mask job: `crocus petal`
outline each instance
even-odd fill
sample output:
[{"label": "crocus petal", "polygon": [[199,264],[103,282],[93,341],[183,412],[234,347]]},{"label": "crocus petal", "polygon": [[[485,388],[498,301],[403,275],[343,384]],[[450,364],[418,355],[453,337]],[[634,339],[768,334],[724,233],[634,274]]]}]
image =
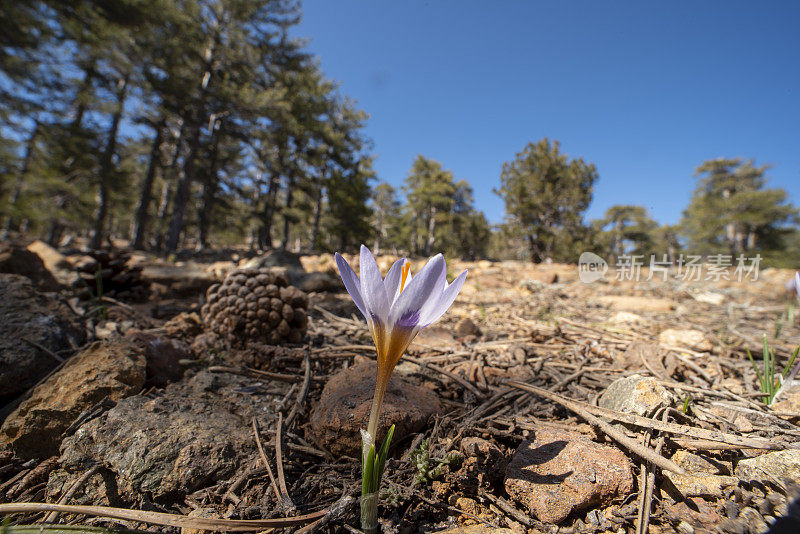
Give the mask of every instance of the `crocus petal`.
[{"label": "crocus petal", "polygon": [[411,282],[407,283],[403,291],[392,305],[389,320],[392,327],[413,328],[417,326],[421,317],[420,312],[431,297],[439,297],[446,282],[446,266],[443,255],[439,254],[431,258],[428,262]]},{"label": "crocus petal", "polygon": [[335,260],[341,277],[346,289],[361,313],[368,319],[367,309],[361,291],[361,283],[358,277],[345,259],[337,252],[335,255]]},{"label": "crocus petal", "polygon": [[425,310],[421,319],[421,325],[423,328],[438,320],[450,307],[459,293],[469,271],[465,270],[450,284],[443,291],[433,307]]},{"label": "crocus petal", "polygon": [[366,246],[362,245],[360,253],[360,266],[361,290],[368,314],[369,312],[368,320],[386,322],[388,317],[390,303],[388,299],[381,274],[374,257]]},{"label": "crocus petal", "polygon": [[384,281],[384,285],[388,298],[393,302],[399,293],[402,277],[402,270],[404,265],[407,260],[403,259],[400,259],[393,264],[386,276]]}]

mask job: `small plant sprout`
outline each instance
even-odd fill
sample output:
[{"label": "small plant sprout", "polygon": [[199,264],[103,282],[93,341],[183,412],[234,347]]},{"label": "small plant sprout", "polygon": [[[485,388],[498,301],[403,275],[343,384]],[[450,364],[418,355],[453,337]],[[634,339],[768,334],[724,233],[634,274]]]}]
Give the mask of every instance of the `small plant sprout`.
[{"label": "small plant sprout", "polygon": [[362,244],[360,252],[360,279],[340,254],[335,254],[336,263],[345,287],[356,305],[367,321],[376,347],[377,359],[377,375],[375,393],[367,429],[362,429],[362,474],[361,529],[368,534],[377,532],[377,516],[378,492],[394,427],[390,428],[380,448],[376,451],[376,436],[381,407],[391,374],[397,363],[419,331],[434,322],[445,313],[454,301],[464,282],[468,271],[463,272],[448,285],[446,278],[447,268],[443,256],[439,254],[430,259],[415,277],[411,277],[409,260],[401,259],[392,265],[384,280],[375,259],[367,247]]},{"label": "small plant sprout", "polygon": [[763,337],[763,369],[760,370],[748,348],[746,349],[749,358],[757,374],[763,395],[763,400],[766,405],[771,405],[774,401],[785,382],[791,382],[796,375],[798,366],[796,366],[787,380],[787,376],[792,365],[795,361],[800,351],[800,346],[796,349],[780,374],[776,378],[776,357],[774,349],[769,346],[766,334]]}]

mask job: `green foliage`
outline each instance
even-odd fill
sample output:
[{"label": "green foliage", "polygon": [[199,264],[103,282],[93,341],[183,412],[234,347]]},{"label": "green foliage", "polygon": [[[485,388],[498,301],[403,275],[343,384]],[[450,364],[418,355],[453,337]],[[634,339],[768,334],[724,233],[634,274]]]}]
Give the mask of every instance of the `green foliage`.
[{"label": "green foliage", "polygon": [[500,176],[501,186],[495,192],[505,200],[508,229],[526,240],[530,258],[537,263],[553,257],[557,241],[572,238],[571,234],[582,226],[582,215],[591,202],[593,186],[598,176],[594,164],[585,163],[581,158],[570,160],[567,155],[561,153],[558,140],[552,143],[546,138],[536,143],[530,143],[510,162],[505,163]]},{"label": "green foliage", "polygon": [[[773,348],[769,346],[766,334],[763,338],[763,352],[762,369],[759,368],[748,348],[747,351],[748,356],[756,372],[763,395],[763,402],[767,405],[771,404],[776,394],[780,388],[781,381],[776,376],[776,356]],[[800,346],[793,353],[780,375],[782,379],[786,377],[800,351]]]},{"label": "green foliage", "polygon": [[725,253],[733,255],[744,253],[786,250],[788,236],[796,231],[789,226],[798,222],[798,210],[787,202],[787,193],[782,189],[767,189],[765,176],[768,166],[754,167],[753,160],[745,161],[740,158],[730,159],[719,158],[705,162],[697,168],[698,185],[681,221],[682,231],[689,241],[689,247],[693,252],[702,254]]},{"label": "green foliage", "polygon": [[462,455],[456,451],[453,451],[440,458],[434,458],[430,457],[429,444],[429,440],[426,439],[421,442],[420,447],[410,452],[410,460],[417,470],[414,482],[416,484],[421,484],[428,483],[436,479],[443,474],[445,468],[462,461]]},{"label": "green foliage", "polygon": [[605,217],[596,223],[600,231],[602,240],[605,244],[608,252],[617,258],[625,254],[643,255],[653,253],[653,234],[658,224],[652,220],[644,207],[636,205],[615,205],[606,210]]}]

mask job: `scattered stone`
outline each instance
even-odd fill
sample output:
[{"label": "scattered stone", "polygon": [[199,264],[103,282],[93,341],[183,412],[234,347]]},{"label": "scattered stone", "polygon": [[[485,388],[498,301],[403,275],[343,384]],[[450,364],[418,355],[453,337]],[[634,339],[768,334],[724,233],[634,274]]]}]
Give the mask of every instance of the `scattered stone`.
[{"label": "scattered stone", "polygon": [[121,494],[130,502],[139,503],[152,501],[163,504],[181,501],[185,495],[229,479],[256,456],[251,424],[252,416],[273,417],[273,411],[266,411],[264,397],[253,391],[251,379],[230,374],[201,371],[186,381],[169,385],[160,396],[153,398],[137,395],[122,400],[104,415],[87,422],[62,443],[60,461],[65,471],[55,484],[48,488],[47,494],[51,499],[80,478],[88,462],[101,462],[111,471]]},{"label": "scattered stone", "polygon": [[[197,518],[216,519],[220,519],[220,515],[219,511],[211,507],[206,507],[202,508],[196,508],[187,514],[188,517]],[[206,534],[208,531],[204,529],[181,528],[180,533],[183,534]]]},{"label": "scattered stone", "polygon": [[781,391],[776,395],[775,400],[770,406],[773,411],[787,413],[796,414],[796,417],[800,417],[800,386],[794,386]]},{"label": "scattered stone", "polygon": [[603,408],[620,412],[634,414],[644,417],[648,417],[661,407],[669,406],[674,400],[673,396],[653,378],[635,374],[631,376],[619,378],[609,385],[599,398],[599,405]]},{"label": "scattered stone", "polygon": [[624,311],[620,311],[613,315],[609,320],[610,323],[615,324],[639,324],[647,322],[647,320],[641,316],[634,313]]},{"label": "scattered stone", "polygon": [[479,525],[459,526],[450,528],[445,530],[437,531],[437,534],[516,534],[515,531],[507,528],[502,528],[492,527],[481,524]]},{"label": "scattered stone", "polygon": [[36,254],[23,247],[5,243],[0,243],[0,273],[15,274],[24,276],[30,279],[33,284],[39,289],[43,291],[56,291],[62,286],[45,266],[40,257]]},{"label": "scattered stone", "polygon": [[[338,372],[327,381],[318,404],[311,413],[311,429],[313,440],[323,448],[337,455],[346,455],[358,457],[361,446],[360,429],[367,427],[374,391],[377,370],[375,362],[367,361]],[[407,436],[422,429],[430,417],[441,410],[441,405],[435,393],[400,376],[394,374],[389,382],[378,427],[378,435],[382,437],[392,424],[396,425],[396,436]]]},{"label": "scattered stone", "polygon": [[574,512],[593,506],[607,506],[611,500],[629,493],[633,487],[633,476],[630,462],[623,452],[611,447],[595,443],[580,434],[559,429],[543,428],[536,431],[535,440],[523,442],[516,451],[506,471],[505,488],[514,501],[527,509],[541,521],[548,523],[558,523]]},{"label": "scattered stone", "polygon": [[55,249],[43,241],[37,240],[30,244],[27,248],[29,251],[39,256],[45,267],[58,282],[65,286],[78,286],[80,283],[80,277],[66,257]]},{"label": "scattered stone", "polygon": [[756,480],[770,482],[771,477],[781,480],[796,481],[800,480],[800,449],[788,449],[786,450],[770,452],[756,457],[742,460],[738,463],[735,469],[736,475],[747,480]]},{"label": "scattered stone", "polygon": [[738,478],[728,476],[702,473],[680,474],[664,471],[664,475],[684,497],[690,497],[709,496],[718,498],[722,498],[725,494],[725,490],[738,484]]},{"label": "scattered stone", "polygon": [[129,330],[124,336],[143,350],[146,360],[147,384],[157,387],[165,387],[168,383],[180,380],[183,376],[185,370],[179,361],[191,358],[189,351],[189,347],[177,340],[162,337],[136,330]]},{"label": "scattered stone", "polygon": [[723,294],[715,292],[706,291],[701,293],[692,294],[692,296],[696,301],[711,304],[717,306],[721,305],[724,301],[725,297]]},{"label": "scattered stone", "polygon": [[30,280],[23,276],[11,274],[0,274],[0,398],[22,393],[31,387],[59,364],[59,360],[52,355],[82,344],[85,338],[85,332],[77,317],[64,302],[57,298],[38,292]]},{"label": "scattered stone", "polygon": [[29,398],[22,402],[18,408],[8,416],[0,429],[0,443],[10,446],[19,457],[26,458],[44,458],[57,454],[63,432],[75,421],[82,412],[105,399],[116,401],[136,393],[142,388],[145,378],[145,358],[142,350],[126,342],[111,343],[97,342],[65,363],[62,368],[34,389]]},{"label": "scattered stone", "polygon": [[769,527],[759,512],[755,509],[751,507],[746,507],[742,509],[739,517],[747,526],[749,532],[756,534],[762,534],[766,533]]},{"label": "scattered stone", "polygon": [[414,342],[418,346],[422,346],[437,350],[448,351],[452,351],[455,346],[459,344],[453,335],[452,330],[438,325],[432,325],[420,331]]},{"label": "scattered stone", "polygon": [[675,503],[665,505],[666,516],[672,521],[676,523],[685,522],[697,529],[705,529],[701,532],[715,532],[716,527],[724,520],[716,511],[714,506],[700,497],[691,497]]},{"label": "scattered stone", "polygon": [[461,492],[476,495],[479,489],[489,490],[501,481],[508,463],[506,456],[494,443],[478,437],[466,437],[461,442],[460,450],[464,456],[460,467],[453,477],[454,486]]},{"label": "scattered stone", "polygon": [[465,317],[459,321],[456,327],[456,336],[459,337],[476,336],[480,335],[480,331],[473,321],[469,317]]},{"label": "scattered stone", "polygon": [[675,348],[685,348],[699,352],[709,352],[713,349],[710,341],[702,331],[689,329],[667,329],[659,334],[659,343],[664,346]]},{"label": "scattered stone", "polygon": [[203,332],[203,325],[199,315],[194,312],[184,312],[175,316],[166,322],[163,326],[163,330],[168,337],[177,338],[192,338],[199,335]]},{"label": "scattered stone", "polygon": [[616,310],[638,312],[668,312],[676,308],[676,302],[667,299],[646,297],[628,296],[601,296],[592,300],[597,304],[601,306]]},{"label": "scattered stone", "polygon": [[559,279],[557,272],[547,271],[534,271],[526,273],[526,279],[520,282],[518,286],[530,289],[534,289],[539,285],[547,285],[557,283]]},{"label": "scattered stone", "polygon": [[94,328],[94,334],[97,339],[102,340],[108,340],[112,338],[116,337],[120,335],[120,331],[119,326],[116,322],[104,320],[99,322]]},{"label": "scattered stone", "polygon": [[466,526],[460,526],[437,531],[437,534],[517,534],[509,528],[503,528],[491,527],[484,525],[470,525]]}]

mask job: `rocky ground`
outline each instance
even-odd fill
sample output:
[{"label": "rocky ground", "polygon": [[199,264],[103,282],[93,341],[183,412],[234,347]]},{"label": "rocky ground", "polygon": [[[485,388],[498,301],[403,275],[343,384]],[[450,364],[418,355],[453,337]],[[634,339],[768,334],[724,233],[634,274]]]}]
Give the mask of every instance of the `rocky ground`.
[{"label": "rocky ground", "polygon": [[[762,401],[759,381],[745,348],[761,363],[763,334],[768,334],[781,366],[800,343],[800,322],[791,313],[793,302],[783,285],[793,273],[766,269],[755,279],[685,281],[679,278],[617,281],[613,271],[592,284],[580,282],[576,266],[451,261],[450,274],[471,269],[462,294],[442,321],[422,332],[398,366],[387,393],[380,433],[395,423],[397,430],[383,485],[380,510],[383,532],[543,532],[760,533],[789,510],[800,480],[800,389],[788,389],[768,408]],[[360,428],[366,426],[375,373],[374,352],[366,326],[338,280],[330,256],[254,255],[229,251],[164,261],[144,254],[72,249],[57,251],[39,242],[26,246],[4,245],[0,254],[0,502],[94,505],[173,514],[188,533],[208,520],[301,517],[284,531],[343,532],[358,526]],[[49,522],[178,531],[145,517],[102,517],[37,510],[11,515],[12,525]],[[384,272],[394,258],[379,258]]]}]

